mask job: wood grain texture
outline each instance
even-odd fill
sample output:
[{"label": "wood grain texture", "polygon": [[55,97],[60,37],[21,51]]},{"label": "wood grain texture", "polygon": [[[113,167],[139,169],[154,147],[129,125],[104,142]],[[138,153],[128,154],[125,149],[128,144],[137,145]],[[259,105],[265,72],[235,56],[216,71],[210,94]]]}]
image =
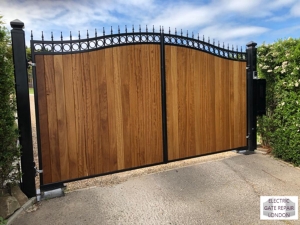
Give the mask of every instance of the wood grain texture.
[{"label": "wood grain texture", "polygon": [[37,57],[42,63],[37,63],[37,76],[42,78],[38,79],[39,90],[39,117],[41,136],[41,146],[44,175],[43,184],[58,182],[147,165],[162,162],[162,129],[160,61],[160,45],[134,45],[112,48],[84,53],[66,55],[44,56]]},{"label": "wood grain texture", "polygon": [[168,152],[169,160],[172,160],[206,154],[234,148],[246,146],[246,79],[245,62],[238,62],[221,58],[210,54],[183,47],[170,46],[166,46],[166,70],[167,92],[167,104]]}]

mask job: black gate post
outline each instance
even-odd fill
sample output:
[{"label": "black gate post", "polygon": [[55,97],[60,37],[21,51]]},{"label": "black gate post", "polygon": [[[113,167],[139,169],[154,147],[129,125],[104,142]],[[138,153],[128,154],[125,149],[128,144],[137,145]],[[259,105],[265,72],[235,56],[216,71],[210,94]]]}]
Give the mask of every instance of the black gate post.
[{"label": "black gate post", "polygon": [[254,153],[254,151],[257,147],[256,138],[257,140],[256,133],[256,113],[254,109],[254,91],[253,86],[254,82],[253,81],[254,77],[257,77],[256,62],[257,64],[257,51],[256,47],[257,43],[253,42],[251,42],[247,44],[246,56],[247,60],[247,114],[247,150],[245,154],[249,154]]},{"label": "black gate post", "polygon": [[19,20],[15,20],[10,22],[12,28],[11,33],[13,56],[14,67],[15,83],[17,104],[18,124],[20,135],[19,139],[21,147],[21,160],[22,176],[21,189],[28,197],[32,197],[36,196],[35,177],[35,164],[33,160],[33,155],[32,132],[31,128],[30,105],[29,96],[28,79],[27,68],[26,51],[25,44],[24,23]]}]

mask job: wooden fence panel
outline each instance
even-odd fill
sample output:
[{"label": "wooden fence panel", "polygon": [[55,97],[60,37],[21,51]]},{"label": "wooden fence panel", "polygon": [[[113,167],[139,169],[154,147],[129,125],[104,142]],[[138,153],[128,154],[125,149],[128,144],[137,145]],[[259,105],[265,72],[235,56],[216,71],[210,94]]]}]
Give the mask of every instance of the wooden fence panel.
[{"label": "wooden fence panel", "polygon": [[226,59],[203,52],[194,50],[189,48],[173,46],[166,46],[166,63],[167,107],[168,149],[169,160],[173,160],[211,153],[246,146],[246,78],[245,73],[246,63]]}]

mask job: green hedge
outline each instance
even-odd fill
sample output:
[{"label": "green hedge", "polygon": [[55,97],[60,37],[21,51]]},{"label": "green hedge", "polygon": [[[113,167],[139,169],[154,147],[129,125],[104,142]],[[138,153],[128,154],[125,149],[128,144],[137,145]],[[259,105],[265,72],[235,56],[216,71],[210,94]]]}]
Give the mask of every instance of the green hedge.
[{"label": "green hedge", "polygon": [[13,72],[12,53],[11,49],[10,36],[7,30],[4,26],[1,26],[1,15],[0,18],[0,99],[1,97],[0,106],[0,188],[6,188],[6,182],[11,182],[13,183],[19,180],[19,174],[17,166],[15,162],[19,159],[20,153],[19,149],[16,145],[18,137],[18,132],[15,119],[16,106],[15,97],[15,92],[14,85],[15,87]]},{"label": "green hedge", "polygon": [[272,153],[277,157],[290,162],[298,166],[300,165],[300,69],[300,39],[294,39],[290,38],[285,40],[280,40],[272,44],[266,45],[264,44],[258,47],[258,65],[259,77],[267,79],[267,115],[258,119],[258,132],[261,136],[262,144],[272,149]]}]

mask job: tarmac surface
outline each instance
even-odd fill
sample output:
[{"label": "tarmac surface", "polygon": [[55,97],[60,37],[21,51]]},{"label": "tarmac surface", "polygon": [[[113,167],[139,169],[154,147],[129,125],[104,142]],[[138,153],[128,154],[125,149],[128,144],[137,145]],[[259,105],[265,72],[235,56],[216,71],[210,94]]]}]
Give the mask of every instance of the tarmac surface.
[{"label": "tarmac surface", "polygon": [[300,220],[288,221],[266,221],[260,220],[260,196],[300,196],[300,169],[261,153],[250,155],[235,154],[231,157],[202,163],[132,178],[118,184],[101,187],[95,187],[69,192],[63,197],[42,201],[32,208],[20,214],[11,224],[15,225],[65,225],[124,224],[227,224],[233,225],[248,224],[300,224]]}]

